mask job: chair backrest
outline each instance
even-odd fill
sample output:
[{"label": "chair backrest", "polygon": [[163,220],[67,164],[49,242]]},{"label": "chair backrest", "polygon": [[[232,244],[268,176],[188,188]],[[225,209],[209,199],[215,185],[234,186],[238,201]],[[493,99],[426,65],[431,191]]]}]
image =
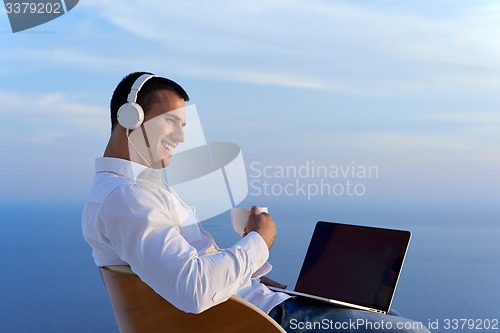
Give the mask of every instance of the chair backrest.
[{"label": "chair backrest", "polygon": [[229,300],[211,308],[199,314],[188,314],[176,308],[156,293],[126,266],[112,266],[99,268],[121,333],[192,332],[224,332],[255,333],[277,332],[286,333],[286,331],[264,312],[252,304],[236,296],[232,296]]}]

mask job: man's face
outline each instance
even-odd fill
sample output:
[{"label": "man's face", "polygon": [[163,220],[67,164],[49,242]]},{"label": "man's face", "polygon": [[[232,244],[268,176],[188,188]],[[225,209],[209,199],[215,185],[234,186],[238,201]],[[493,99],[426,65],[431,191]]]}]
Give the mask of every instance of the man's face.
[{"label": "man's face", "polygon": [[130,133],[130,139],[135,147],[129,144],[130,159],[135,162],[155,168],[160,168],[168,166],[171,157],[175,148],[184,141],[184,132],[183,128],[186,123],[186,109],[184,100],[171,91],[167,90],[162,90],[157,92],[158,100],[145,115],[144,123],[141,127],[135,130]]}]

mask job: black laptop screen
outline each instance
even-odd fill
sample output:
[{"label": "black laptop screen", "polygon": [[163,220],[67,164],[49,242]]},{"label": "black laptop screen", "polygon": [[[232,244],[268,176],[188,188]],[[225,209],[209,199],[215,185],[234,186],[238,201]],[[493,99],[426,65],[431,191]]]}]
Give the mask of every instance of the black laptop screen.
[{"label": "black laptop screen", "polygon": [[297,283],[295,291],[363,306],[380,310],[387,311],[390,305],[408,246],[411,235],[409,231],[404,231],[324,222],[318,222],[312,237]]}]

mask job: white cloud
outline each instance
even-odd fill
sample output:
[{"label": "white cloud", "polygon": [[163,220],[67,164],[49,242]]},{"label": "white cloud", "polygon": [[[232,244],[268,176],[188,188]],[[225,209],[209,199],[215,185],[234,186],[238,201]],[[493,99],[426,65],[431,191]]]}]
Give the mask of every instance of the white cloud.
[{"label": "white cloud", "polygon": [[437,112],[437,113],[421,115],[415,118],[422,120],[425,120],[443,122],[459,123],[476,124],[491,124],[496,123],[500,124],[500,111],[495,112],[473,112],[469,113],[449,112]]},{"label": "white cloud", "polygon": [[[0,99],[2,103],[0,114],[5,125],[0,133],[0,149],[3,157],[0,178],[4,192],[10,195],[0,198],[4,200],[80,200],[86,196],[86,192],[92,176],[92,159],[100,155],[109,136],[108,110],[79,102],[82,97],[60,92],[43,93],[0,91]],[[28,183],[30,190],[26,191]]]},{"label": "white cloud", "polygon": [[108,111],[101,108],[70,101],[71,97],[61,92],[51,93],[26,93],[0,91],[0,100],[2,100],[2,118],[6,123],[11,125],[2,131],[2,136],[10,141],[27,142],[42,144],[52,143],[69,136],[74,136],[77,132],[81,135],[105,135],[108,130]]},{"label": "white cloud", "polygon": [[[314,152],[323,151],[323,155],[327,152],[337,160],[346,160],[350,159],[360,163],[373,163],[379,165],[385,181],[392,182],[399,191],[408,192],[414,190],[404,186],[402,182],[411,183],[414,188],[420,188],[423,184],[436,187],[436,191],[443,193],[449,192],[450,188],[457,188],[460,193],[469,195],[470,188],[491,188],[500,186],[500,179],[497,174],[500,167],[500,145],[496,143],[490,143],[478,142],[472,138],[446,133],[439,135],[390,132],[373,132],[369,133],[325,133],[319,134],[307,142],[318,142]],[[441,183],[449,183],[448,187],[438,188]]]},{"label": "white cloud", "polygon": [[490,156],[500,156],[500,111],[495,112],[475,111],[473,110],[468,112],[439,112],[428,114],[423,114],[415,117],[416,120],[423,122],[430,122],[436,124],[441,124],[449,128],[442,131],[445,133],[453,132],[455,136],[468,139],[476,150],[480,147],[496,147],[489,152]]},{"label": "white cloud", "polygon": [[236,2],[232,1],[145,1],[87,0],[78,5],[81,15],[74,17],[74,32],[78,38],[59,38],[55,45],[48,40],[43,45],[7,44],[0,58],[10,63],[50,63],[75,69],[86,69],[96,72],[126,72],[133,68],[145,68],[178,76],[322,90],[355,95],[391,95],[403,93],[442,92],[491,92],[500,90],[500,45],[496,40],[500,32],[500,5],[495,3],[484,5],[448,4],[453,11],[443,5],[442,15],[434,15],[431,10],[439,5],[430,2],[419,3],[418,11],[401,4],[380,2],[367,3],[336,1],[305,0]]},{"label": "white cloud", "polygon": [[180,66],[173,66],[182,73],[204,77],[208,71],[214,79],[327,90],[350,94],[392,94],[400,92],[439,91],[465,91],[498,90],[500,86],[500,45],[495,41],[500,32],[500,5],[476,6],[463,11],[455,10],[449,17],[417,15],[402,8],[389,10],[387,6],[377,6],[357,3],[296,0],[271,2],[262,0],[249,3],[226,1],[207,2],[203,1],[176,2],[166,1],[132,1],[126,2],[89,0],[85,5],[140,41],[129,46],[141,48],[142,43],[154,43],[166,62],[175,57]]}]

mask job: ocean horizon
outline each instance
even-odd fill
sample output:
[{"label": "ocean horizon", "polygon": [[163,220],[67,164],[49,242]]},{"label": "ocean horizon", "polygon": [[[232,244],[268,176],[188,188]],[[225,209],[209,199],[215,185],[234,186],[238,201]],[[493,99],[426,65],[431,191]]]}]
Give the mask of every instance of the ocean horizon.
[{"label": "ocean horizon", "polygon": [[[279,233],[271,253],[270,261],[274,267],[270,277],[293,288],[316,221],[323,220],[410,230],[413,234],[408,255],[392,306],[404,316],[425,323],[439,321],[439,332],[447,332],[443,325],[447,319],[499,320],[500,271],[499,212],[446,210],[421,212],[417,209],[379,210],[371,209],[360,210],[349,206],[344,209],[323,204],[292,205],[281,201],[267,205],[277,224]],[[93,261],[90,248],[83,239],[80,220],[83,203],[31,203],[27,204],[0,204],[0,259],[3,273],[0,278],[0,332],[10,333],[25,332],[119,332],[98,270]],[[201,223],[203,227],[212,233],[220,247],[228,247],[240,238],[231,228],[228,212]],[[468,328],[459,328],[449,332],[467,332]]]}]

